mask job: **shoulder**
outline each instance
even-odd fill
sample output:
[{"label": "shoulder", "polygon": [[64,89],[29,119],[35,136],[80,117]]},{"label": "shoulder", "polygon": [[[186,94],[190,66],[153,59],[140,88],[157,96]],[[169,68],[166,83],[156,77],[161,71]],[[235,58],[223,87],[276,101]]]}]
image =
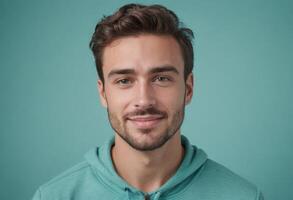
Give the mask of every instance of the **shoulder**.
[{"label": "shoulder", "polygon": [[62,173],[53,178],[41,186],[42,189],[44,189],[52,187],[55,185],[59,185],[61,184],[70,182],[74,181],[84,175],[85,172],[88,171],[89,167],[90,167],[88,163],[84,161],[73,166]]},{"label": "shoulder", "polygon": [[[65,199],[69,199],[73,192],[74,191],[79,188],[85,187],[89,184],[87,183],[93,181],[93,173],[92,173],[90,165],[85,161],[80,163],[79,163],[64,172],[52,179],[46,183],[40,186],[38,190],[39,196],[46,197],[50,197],[50,199],[57,199],[61,198],[61,196]],[[46,199],[48,198],[43,198]]]},{"label": "shoulder", "polygon": [[242,188],[249,188],[254,189],[255,187],[254,185],[244,178],[235,173],[226,167],[208,158],[204,166],[204,172],[207,179],[211,178],[213,181],[220,182],[224,185],[227,184],[229,185],[232,184]]},{"label": "shoulder", "polygon": [[196,185],[201,189],[203,193],[210,192],[208,195],[218,196],[218,199],[260,199],[260,192],[255,185],[249,182],[249,181],[233,172],[229,169],[222,165],[212,160],[208,159],[202,167],[195,182]]}]

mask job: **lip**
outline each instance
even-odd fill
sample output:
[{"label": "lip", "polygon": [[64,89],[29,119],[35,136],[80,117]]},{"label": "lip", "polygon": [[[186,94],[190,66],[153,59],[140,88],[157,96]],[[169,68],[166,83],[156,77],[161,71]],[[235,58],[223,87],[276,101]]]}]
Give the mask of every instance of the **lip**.
[{"label": "lip", "polygon": [[129,117],[128,120],[134,124],[137,128],[146,129],[154,128],[154,127],[158,125],[158,124],[164,117],[161,115],[146,115],[144,116],[137,116]]}]

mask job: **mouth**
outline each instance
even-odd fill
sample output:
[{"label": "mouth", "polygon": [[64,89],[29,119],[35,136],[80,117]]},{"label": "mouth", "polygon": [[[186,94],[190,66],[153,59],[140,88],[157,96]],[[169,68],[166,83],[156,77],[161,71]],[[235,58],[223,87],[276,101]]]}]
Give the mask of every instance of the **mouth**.
[{"label": "mouth", "polygon": [[126,119],[129,121],[137,127],[137,128],[142,129],[150,129],[156,127],[164,118],[164,116],[160,115],[145,115],[141,116],[133,116]]}]

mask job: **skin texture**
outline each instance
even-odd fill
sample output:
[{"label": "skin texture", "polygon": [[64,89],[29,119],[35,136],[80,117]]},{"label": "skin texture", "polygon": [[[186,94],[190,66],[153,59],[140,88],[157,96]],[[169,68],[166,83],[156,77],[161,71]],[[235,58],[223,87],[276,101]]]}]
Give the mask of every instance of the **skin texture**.
[{"label": "skin texture", "polygon": [[98,86],[101,102],[107,109],[110,123],[115,132],[115,145],[112,149],[112,156],[114,165],[119,175],[132,185],[144,191],[151,191],[159,187],[173,175],[180,164],[184,153],[180,139],[180,127],[183,121],[185,105],[189,103],[192,97],[193,91],[193,77],[191,73],[185,81],[184,79],[184,63],[181,52],[180,46],[174,38],[170,36],[162,36],[147,34],[142,34],[137,36],[122,37],[114,41],[104,49],[103,60],[103,71],[105,82],[98,81]]}]

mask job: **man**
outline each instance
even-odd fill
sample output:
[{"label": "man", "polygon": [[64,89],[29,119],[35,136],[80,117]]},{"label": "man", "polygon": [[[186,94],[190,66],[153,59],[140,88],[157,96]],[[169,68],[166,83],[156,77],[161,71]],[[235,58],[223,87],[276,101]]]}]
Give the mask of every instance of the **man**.
[{"label": "man", "polygon": [[263,199],[256,187],[219,164],[209,159],[203,151],[190,144],[187,138],[180,134],[180,128],[183,121],[185,107],[191,100],[193,92],[193,49],[191,41],[193,37],[192,31],[186,27],[181,27],[177,17],[173,12],[162,6],[157,5],[147,6],[135,4],[130,4],[122,7],[113,15],[103,18],[97,25],[91,41],[90,46],[94,54],[99,77],[98,86],[101,103],[107,110],[110,123],[115,133],[115,137],[100,147],[89,152],[85,156],[86,160],[39,188],[33,199],[54,200],[58,199],[66,200],[73,199],[77,200],[106,199],[151,199],[155,200],[174,199],[226,200],[248,200]]}]

